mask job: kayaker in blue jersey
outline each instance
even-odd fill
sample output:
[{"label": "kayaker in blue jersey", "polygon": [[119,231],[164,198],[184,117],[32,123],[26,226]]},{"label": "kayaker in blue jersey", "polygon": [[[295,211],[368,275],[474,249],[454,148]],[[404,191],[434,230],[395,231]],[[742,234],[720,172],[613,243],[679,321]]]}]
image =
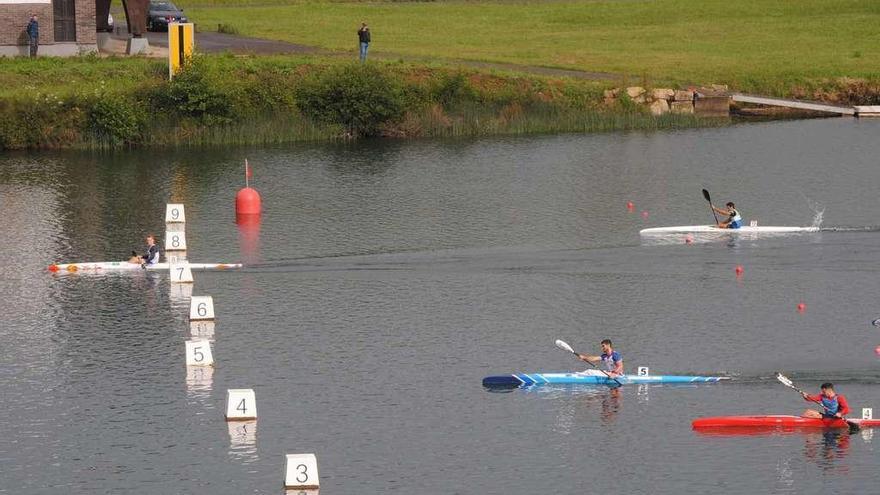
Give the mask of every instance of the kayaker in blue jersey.
[{"label": "kayaker in blue jersey", "polygon": [[159,263],[160,257],[160,252],[159,248],[156,243],[154,235],[150,234],[146,237],[147,248],[146,252],[142,257],[143,265],[151,265]]},{"label": "kayaker in blue jersey", "polygon": [[[598,356],[592,356],[581,354],[576,354],[580,359],[584,361],[595,365],[606,372],[610,377],[614,378],[624,374],[624,370],[622,358],[618,352],[614,351],[612,342],[608,339],[605,339],[600,342],[602,354]],[[587,373],[592,372],[604,375],[601,371],[593,370],[586,370]]]},{"label": "kayaker in blue jersey", "polygon": [[726,205],[726,209],[721,209],[710,204],[710,205],[714,211],[720,214],[728,216],[727,220],[718,223],[718,228],[724,228],[737,229],[742,227],[742,218],[736,209],[734,202],[728,202]]},{"label": "kayaker in blue jersey", "polygon": [[805,400],[823,405],[822,411],[811,409],[805,410],[802,416],[808,418],[841,418],[850,412],[848,404],[844,396],[835,393],[833,383],[823,383],[821,386],[821,393],[814,395],[802,394]]}]

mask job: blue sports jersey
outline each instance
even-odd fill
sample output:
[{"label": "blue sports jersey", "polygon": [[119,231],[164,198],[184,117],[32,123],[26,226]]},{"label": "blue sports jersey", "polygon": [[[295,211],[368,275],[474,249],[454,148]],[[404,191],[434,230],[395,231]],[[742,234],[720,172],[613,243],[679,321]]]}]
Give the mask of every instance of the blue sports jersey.
[{"label": "blue sports jersey", "polygon": [[611,355],[604,353],[600,356],[602,366],[608,371],[614,371],[621,360],[620,354],[616,351],[612,351]]}]

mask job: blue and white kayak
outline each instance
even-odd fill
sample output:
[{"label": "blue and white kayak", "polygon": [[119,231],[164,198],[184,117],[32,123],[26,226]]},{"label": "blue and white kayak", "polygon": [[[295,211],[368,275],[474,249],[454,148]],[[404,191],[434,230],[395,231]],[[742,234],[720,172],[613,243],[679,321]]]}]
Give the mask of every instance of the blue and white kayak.
[{"label": "blue and white kayak", "polygon": [[[516,374],[484,377],[482,384],[486,387],[527,387],[551,384],[589,385],[609,385],[616,386],[617,382],[604,375],[598,376],[591,373],[532,373],[528,374]],[[673,375],[622,375],[617,378],[621,385],[632,384],[679,384],[717,382],[731,379],[727,377],[695,376]]]}]

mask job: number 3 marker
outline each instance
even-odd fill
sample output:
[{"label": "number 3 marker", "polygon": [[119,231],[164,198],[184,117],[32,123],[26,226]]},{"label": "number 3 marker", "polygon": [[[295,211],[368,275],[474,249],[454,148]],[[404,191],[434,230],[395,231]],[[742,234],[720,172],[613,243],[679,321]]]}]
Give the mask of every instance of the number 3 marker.
[{"label": "number 3 marker", "polygon": [[285,484],[285,488],[310,489],[315,489],[319,488],[319,478],[316,458],[314,454],[286,454]]}]

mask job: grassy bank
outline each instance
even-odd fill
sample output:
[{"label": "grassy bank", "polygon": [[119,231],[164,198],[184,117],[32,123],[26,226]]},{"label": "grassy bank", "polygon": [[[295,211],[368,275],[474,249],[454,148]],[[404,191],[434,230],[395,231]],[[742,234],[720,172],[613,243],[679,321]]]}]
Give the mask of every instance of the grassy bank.
[{"label": "grassy bank", "polygon": [[461,59],[566,68],[631,75],[653,81],[658,85],[724,83],[740,90],[782,95],[822,90],[834,79],[845,77],[880,81],[880,46],[877,42],[876,26],[880,23],[880,2],[857,0],[694,0],[490,1],[395,2],[256,0],[179,0],[203,30],[214,30],[220,24],[234,27],[241,35],[288,41],[354,53],[356,48],[355,31],[362,20],[370,23],[373,31],[372,51],[438,60]]},{"label": "grassy bank", "polygon": [[643,109],[625,101],[611,105],[603,104],[602,83],[488,72],[394,62],[359,65],[341,61],[337,58],[299,57],[239,57],[223,56],[199,56],[184,73],[168,83],[165,61],[140,58],[0,59],[0,149],[63,147],[105,147],[222,144],[253,144],[379,136],[394,137],[421,137],[558,132],[595,132],[634,129],[666,129],[725,124],[686,116],[651,117]]}]

